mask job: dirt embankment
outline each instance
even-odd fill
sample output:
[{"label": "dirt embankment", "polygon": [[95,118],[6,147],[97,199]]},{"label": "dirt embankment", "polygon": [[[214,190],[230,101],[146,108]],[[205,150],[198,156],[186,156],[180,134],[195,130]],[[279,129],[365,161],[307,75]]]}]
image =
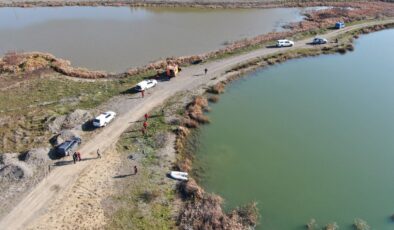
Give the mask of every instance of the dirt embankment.
[{"label": "dirt embankment", "polygon": [[[389,17],[394,17],[394,4],[374,1],[376,2],[326,2],[322,3],[312,2],[293,2],[274,5],[275,6],[298,7],[323,6],[330,6],[331,8],[320,10],[307,12],[305,20],[297,23],[293,23],[286,26],[289,30],[284,32],[273,32],[255,37],[234,42],[224,48],[214,51],[198,55],[185,56],[179,57],[171,57],[151,63],[145,66],[128,69],[125,73],[113,74],[102,71],[92,71],[87,69],[72,67],[69,61],[57,58],[50,54],[37,52],[31,53],[9,53],[0,60],[0,75],[3,73],[27,73],[44,69],[51,69],[62,74],[73,77],[94,79],[101,78],[130,76],[146,73],[149,71],[163,71],[169,61],[174,62],[182,66],[200,63],[209,59],[214,59],[234,54],[263,46],[268,42],[283,38],[290,37],[303,33],[316,34],[320,33],[328,28],[333,26],[336,21],[343,21],[347,23],[364,20],[381,19]],[[111,5],[138,5],[138,2],[116,1],[53,1],[48,2],[34,1],[30,1],[27,6],[32,5],[44,6],[46,3],[50,6],[74,5],[92,5],[96,4]],[[252,8],[257,7],[267,6],[267,2],[251,1],[253,2],[215,2],[216,6],[241,7],[245,4]],[[17,6],[24,6],[25,2],[16,2],[13,3]],[[198,3],[192,2],[186,2],[192,6]],[[156,6],[160,6],[161,2],[155,2]],[[204,3],[203,6],[206,7],[211,3]],[[175,3],[170,3],[174,6],[180,6]]]},{"label": "dirt embankment", "polygon": [[8,52],[4,57],[0,59],[0,73],[8,73],[15,74],[24,73],[24,74],[42,70],[48,68],[65,75],[71,77],[86,78],[95,79],[100,78],[104,78],[109,76],[109,74],[103,71],[93,71],[82,68],[76,68],[72,67],[69,61],[58,58],[51,54],[38,52],[20,53],[12,52]]}]

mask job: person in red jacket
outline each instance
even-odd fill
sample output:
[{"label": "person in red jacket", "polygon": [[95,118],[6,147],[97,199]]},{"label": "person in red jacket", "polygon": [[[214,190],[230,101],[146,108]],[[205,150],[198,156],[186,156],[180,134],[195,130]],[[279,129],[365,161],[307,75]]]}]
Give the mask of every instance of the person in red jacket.
[{"label": "person in red jacket", "polygon": [[146,130],[148,126],[148,123],[145,121],[143,124],[144,129]]},{"label": "person in red jacket", "polygon": [[143,116],[145,117],[145,121],[147,121],[149,117],[149,115],[147,113]]}]

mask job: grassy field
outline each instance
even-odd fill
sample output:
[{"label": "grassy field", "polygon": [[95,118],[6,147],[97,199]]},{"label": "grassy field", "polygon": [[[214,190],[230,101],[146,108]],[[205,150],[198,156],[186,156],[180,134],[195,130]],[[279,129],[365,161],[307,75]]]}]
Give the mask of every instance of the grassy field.
[{"label": "grassy field", "polygon": [[106,229],[175,229],[175,224],[176,208],[174,208],[176,196],[173,182],[163,177],[171,166],[169,160],[159,151],[167,142],[169,133],[174,127],[166,122],[164,117],[161,112],[161,108],[157,108],[150,116],[148,123],[149,125],[147,134],[143,136],[140,130],[141,124],[137,123],[121,136],[117,144],[117,149],[126,160],[130,153],[135,157],[136,162],[139,166],[138,176],[135,176],[130,180],[123,182],[122,189],[118,194],[112,198],[117,207],[115,212],[110,217],[110,222]]},{"label": "grassy field", "polygon": [[[35,76],[27,78],[19,78],[15,76],[1,76],[0,81],[11,81],[14,83],[0,90],[0,152],[19,152],[28,150],[29,148],[48,145],[48,141],[51,135],[47,127],[47,123],[56,116],[67,114],[77,109],[92,109],[108,100],[112,97],[126,92],[131,88],[139,81],[150,74],[105,81],[86,81],[72,80],[55,73],[47,73],[40,76]],[[10,79],[11,78],[18,78],[18,80]]]}]

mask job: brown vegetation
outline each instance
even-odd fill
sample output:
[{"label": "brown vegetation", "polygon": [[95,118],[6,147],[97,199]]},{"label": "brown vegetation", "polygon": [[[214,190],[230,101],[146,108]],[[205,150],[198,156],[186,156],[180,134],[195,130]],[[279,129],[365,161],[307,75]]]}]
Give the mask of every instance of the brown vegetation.
[{"label": "brown vegetation", "polygon": [[209,123],[209,119],[205,114],[204,116],[204,111],[207,111],[208,107],[208,103],[207,99],[201,96],[197,96],[192,102],[187,105],[186,112],[188,117],[193,120],[197,122],[202,124]]},{"label": "brown vegetation", "polygon": [[223,201],[221,197],[213,194],[209,194],[199,187],[194,180],[189,180],[191,181],[179,183],[178,189],[186,200],[178,218],[178,226],[182,229],[237,229],[247,229],[256,225],[258,221],[258,211],[255,203],[242,207],[236,209],[229,213],[225,213],[221,208]]},{"label": "brown vegetation", "polygon": [[225,84],[223,82],[219,82],[208,89],[208,92],[214,94],[220,94],[224,93],[225,88]]},{"label": "brown vegetation", "polygon": [[110,76],[106,72],[100,71],[91,71],[86,69],[80,68],[75,68],[71,67],[71,63],[65,60],[57,58],[51,54],[38,52],[24,53],[8,52],[0,61],[0,74],[5,73],[10,73],[14,74],[23,73],[25,74],[42,69],[50,68],[55,71],[63,74],[69,76],[73,77],[95,79],[100,78],[104,78]]}]

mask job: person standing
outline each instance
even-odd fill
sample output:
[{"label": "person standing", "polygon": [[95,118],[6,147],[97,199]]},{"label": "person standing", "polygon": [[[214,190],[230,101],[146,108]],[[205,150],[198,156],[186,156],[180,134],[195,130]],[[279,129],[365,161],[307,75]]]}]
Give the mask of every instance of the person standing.
[{"label": "person standing", "polygon": [[134,169],[134,174],[135,176],[138,172],[137,166],[135,164]]},{"label": "person standing", "polygon": [[77,157],[78,161],[81,161],[81,156],[80,152],[77,152]]},{"label": "person standing", "polygon": [[143,116],[145,117],[145,121],[147,121],[149,117],[149,115],[147,113]]},{"label": "person standing", "polygon": [[144,98],[144,90],[141,90],[141,97]]},{"label": "person standing", "polygon": [[73,156],[72,154],[74,164],[75,164],[77,160],[77,155],[75,151],[73,154]]},{"label": "person standing", "polygon": [[101,159],[101,156],[100,151],[101,150],[97,149],[97,158],[100,159]]},{"label": "person standing", "polygon": [[144,129],[146,130],[148,126],[148,124],[146,120],[143,124]]},{"label": "person standing", "polygon": [[206,75],[208,71],[208,69],[206,68],[204,69],[205,75]]},{"label": "person standing", "polygon": [[165,114],[164,108],[161,110],[162,113],[163,118]]}]

